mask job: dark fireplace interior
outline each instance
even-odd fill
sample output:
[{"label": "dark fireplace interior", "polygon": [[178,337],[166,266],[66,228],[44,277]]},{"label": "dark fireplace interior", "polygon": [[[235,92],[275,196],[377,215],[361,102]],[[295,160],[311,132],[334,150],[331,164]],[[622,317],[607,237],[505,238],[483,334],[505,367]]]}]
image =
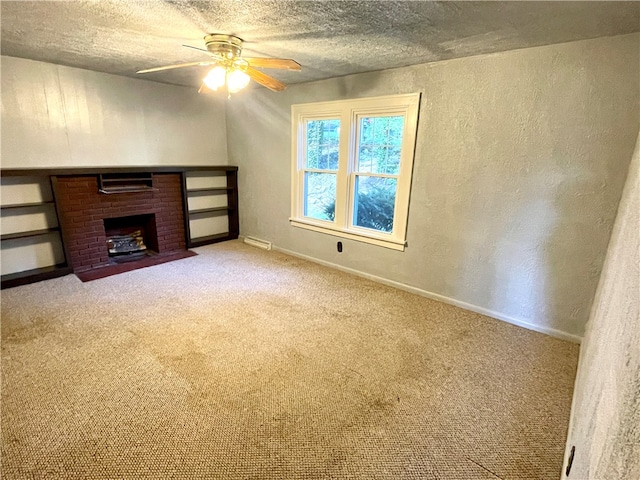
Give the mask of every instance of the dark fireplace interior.
[{"label": "dark fireplace interior", "polygon": [[107,240],[106,245],[108,251],[109,263],[113,264],[136,260],[148,256],[156,255],[158,252],[158,241],[155,214],[144,214],[130,216],[104,219],[104,227]]}]

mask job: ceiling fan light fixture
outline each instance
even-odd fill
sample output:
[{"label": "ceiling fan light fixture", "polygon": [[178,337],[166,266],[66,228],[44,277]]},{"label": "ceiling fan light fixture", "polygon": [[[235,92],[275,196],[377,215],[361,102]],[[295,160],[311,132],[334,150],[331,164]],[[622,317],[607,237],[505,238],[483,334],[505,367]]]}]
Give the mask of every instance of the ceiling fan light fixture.
[{"label": "ceiling fan light fixture", "polygon": [[227,72],[227,87],[230,93],[235,93],[246,87],[250,81],[250,76],[241,70],[235,69]]},{"label": "ceiling fan light fixture", "polygon": [[208,73],[203,80],[204,84],[210,89],[216,91],[225,84],[225,79],[227,72],[223,66],[219,65],[211,69]]},{"label": "ceiling fan light fixture", "polygon": [[198,66],[211,68],[203,79],[198,92],[215,91],[226,85],[228,94],[236,93],[246,87],[252,79],[258,84],[276,92],[285,90],[287,85],[260,70],[262,69],[280,69],[296,71],[300,71],[302,66],[294,60],[282,58],[241,57],[243,40],[235,35],[221,34],[209,34],[204,37],[206,50],[188,45],[184,46],[207,53],[211,58],[201,61],[161,66],[139,70],[138,74],[159,72],[181,68]]}]

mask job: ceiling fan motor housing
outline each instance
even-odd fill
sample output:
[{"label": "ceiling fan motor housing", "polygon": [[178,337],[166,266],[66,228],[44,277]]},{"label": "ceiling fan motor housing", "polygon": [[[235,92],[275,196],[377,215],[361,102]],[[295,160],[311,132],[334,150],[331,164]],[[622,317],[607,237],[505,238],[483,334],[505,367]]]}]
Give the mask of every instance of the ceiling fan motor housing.
[{"label": "ceiling fan motor housing", "polygon": [[205,44],[208,51],[214,54],[220,55],[228,59],[233,59],[239,57],[242,51],[242,46],[243,40],[237,36],[224,34],[209,34],[204,37]]}]

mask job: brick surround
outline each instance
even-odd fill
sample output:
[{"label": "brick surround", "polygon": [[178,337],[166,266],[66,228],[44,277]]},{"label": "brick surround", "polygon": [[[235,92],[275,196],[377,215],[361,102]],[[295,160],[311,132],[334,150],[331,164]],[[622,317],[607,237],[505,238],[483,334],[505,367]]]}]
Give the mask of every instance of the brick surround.
[{"label": "brick surround", "polygon": [[177,173],[153,173],[153,183],[154,191],[130,193],[102,194],[98,192],[98,180],[96,175],[58,176],[55,188],[55,195],[69,263],[75,273],[107,265],[108,259],[104,219],[147,214],[155,214],[159,254],[186,250],[181,175]]}]

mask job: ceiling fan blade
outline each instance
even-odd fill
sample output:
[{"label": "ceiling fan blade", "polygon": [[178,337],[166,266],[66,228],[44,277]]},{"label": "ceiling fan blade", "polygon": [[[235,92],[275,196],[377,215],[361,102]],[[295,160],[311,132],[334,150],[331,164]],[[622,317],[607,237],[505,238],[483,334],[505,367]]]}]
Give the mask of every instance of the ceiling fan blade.
[{"label": "ceiling fan blade", "polygon": [[214,53],[208,50],[193,46],[184,44],[181,46],[185,47],[199,51],[214,57],[214,58],[223,59],[221,55]]},{"label": "ceiling fan blade", "polygon": [[181,46],[188,48],[200,51],[206,53],[210,54],[210,52],[208,50],[193,46],[185,44],[184,44]]},{"label": "ceiling fan blade", "polygon": [[140,70],[135,73],[139,73],[138,74],[155,72],[167,70],[172,69],[188,67],[193,66],[204,66],[211,65],[217,62],[213,61],[202,61],[200,62],[194,62],[178,64],[166,66],[152,68]]},{"label": "ceiling fan blade", "polygon": [[267,75],[262,72],[251,67],[246,67],[246,72],[253,80],[271,90],[276,92],[286,90],[286,85],[271,76]]},{"label": "ceiling fan blade", "polygon": [[301,65],[295,61],[291,59],[269,58],[261,58],[253,57],[255,58],[242,57],[250,66],[255,67],[263,68],[280,69],[285,69],[299,71],[301,70]]}]

